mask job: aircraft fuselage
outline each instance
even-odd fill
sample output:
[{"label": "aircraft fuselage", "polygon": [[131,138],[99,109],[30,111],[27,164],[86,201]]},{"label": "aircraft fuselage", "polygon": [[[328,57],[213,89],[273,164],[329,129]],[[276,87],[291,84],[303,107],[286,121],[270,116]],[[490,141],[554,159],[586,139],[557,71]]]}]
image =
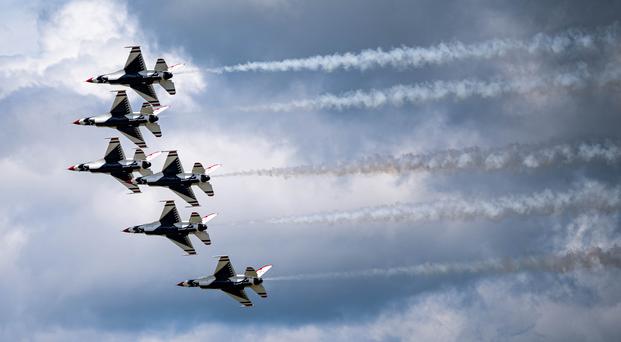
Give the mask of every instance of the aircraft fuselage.
[{"label": "aircraft fuselage", "polygon": [[103,83],[125,85],[150,84],[164,80],[172,79],[173,75],[171,72],[166,71],[146,70],[138,72],[128,73],[122,70],[113,73],[101,75],[91,79],[90,82],[95,83]]},{"label": "aircraft fuselage", "polygon": [[121,160],[117,162],[107,162],[103,159],[100,160],[79,164],[72,167],[74,171],[88,171],[94,173],[130,173],[144,169],[150,167],[150,162],[146,161],[126,160]]},{"label": "aircraft fuselage", "polygon": [[153,114],[147,114],[133,113],[121,117],[110,115],[112,114],[106,114],[92,117],[88,117],[78,120],[74,123],[78,124],[87,125],[93,125],[99,127],[122,127],[120,126],[138,127],[147,123],[154,123],[159,120],[158,116]]},{"label": "aircraft fuselage", "polygon": [[128,228],[127,232],[136,233],[143,233],[146,235],[157,235],[180,234],[185,234],[193,233],[199,231],[204,231],[207,229],[207,225],[202,223],[178,222],[172,225],[163,225],[158,221],[153,222]]},{"label": "aircraft fuselage", "polygon": [[202,289],[228,289],[232,288],[241,289],[254,285],[258,285],[262,283],[264,279],[260,278],[247,277],[244,275],[237,275],[230,278],[222,279],[218,279],[213,276],[210,276],[198,279],[188,280],[183,282],[183,286],[192,287],[199,287]]},{"label": "aircraft fuselage", "polygon": [[182,173],[174,175],[165,175],[161,172],[152,175],[140,177],[135,180],[139,184],[143,184],[151,186],[162,186],[167,187],[175,185],[191,186],[192,185],[206,182],[210,180],[210,178],[208,175],[188,173]]}]

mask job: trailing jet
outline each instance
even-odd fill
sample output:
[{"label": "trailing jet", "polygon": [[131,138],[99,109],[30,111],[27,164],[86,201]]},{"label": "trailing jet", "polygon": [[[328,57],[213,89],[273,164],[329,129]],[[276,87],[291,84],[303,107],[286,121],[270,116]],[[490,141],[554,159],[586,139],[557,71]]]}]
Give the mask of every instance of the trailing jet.
[{"label": "trailing jet", "polygon": [[123,150],[117,137],[112,137],[110,141],[103,159],[75,165],[68,168],[68,170],[75,171],[88,171],[94,173],[104,173],[112,176],[134,193],[139,193],[140,191],[137,185],[132,182],[133,176],[133,172],[137,171],[143,175],[149,175],[153,173],[149,168],[151,165],[150,160],[158,156],[160,152],[156,152],[146,156],[141,149],[136,149],[133,159],[125,159]]},{"label": "trailing jet", "polygon": [[147,102],[143,103],[142,107],[140,112],[133,112],[127,96],[126,91],[120,89],[117,93],[109,113],[97,116],[83,118],[72,122],[77,125],[82,125],[102,127],[110,127],[118,130],[130,140],[140,147],[147,148],[139,128],[140,126],[144,126],[149,130],[157,137],[161,137],[161,129],[157,122],[159,119],[158,114],[168,108],[167,106],[154,108]]},{"label": "trailing jet", "polygon": [[111,73],[89,78],[85,82],[94,83],[98,83],[117,84],[129,87],[133,89],[148,102],[154,106],[160,106],[156,93],[153,87],[153,83],[159,83],[169,94],[174,95],[176,92],[174,84],[172,80],[174,65],[169,69],[164,59],[160,58],[157,61],[153,70],[147,70],[142,55],[141,50],[139,46],[128,46],[131,50],[125,65],[124,69]]},{"label": "trailing jet", "polygon": [[185,173],[178,156],[177,151],[169,151],[165,163],[161,172],[155,174],[139,177],[135,179],[135,184],[143,185],[168,187],[179,196],[192,206],[200,206],[190,186],[196,185],[204,191],[209,196],[214,196],[214,192],[210,180],[209,174],[221,166],[219,163],[211,166],[206,169],[199,163],[195,163],[191,173]]},{"label": "trailing jet", "polygon": [[158,221],[130,227],[123,230],[123,232],[130,233],[142,233],[146,235],[158,235],[166,237],[190,255],[195,255],[196,251],[193,247],[188,235],[193,234],[199,238],[205,245],[210,245],[211,241],[207,231],[207,225],[205,224],[218,215],[213,213],[202,218],[198,213],[194,212],[191,215],[188,222],[182,222],[180,218],[176,207],[174,201],[169,200],[165,202],[163,211]]},{"label": "trailing jet", "polygon": [[237,275],[232,266],[228,256],[220,256],[216,269],[213,275],[184,281],[177,284],[178,286],[187,287],[199,287],[203,289],[218,289],[223,291],[234,299],[241,303],[245,307],[250,307],[253,305],[245,293],[245,288],[249,287],[257,293],[261,298],[267,298],[267,293],[262,284],[263,281],[262,276],[273,267],[268,265],[262,267],[255,271],[253,267],[247,267],[244,275]]}]

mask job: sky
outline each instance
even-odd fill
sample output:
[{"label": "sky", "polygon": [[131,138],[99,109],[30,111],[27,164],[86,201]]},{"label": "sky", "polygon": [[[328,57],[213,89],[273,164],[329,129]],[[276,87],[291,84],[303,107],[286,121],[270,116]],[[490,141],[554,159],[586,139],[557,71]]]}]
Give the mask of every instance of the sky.
[{"label": "sky", "polygon": [[[531,341],[616,340],[620,339],[621,221],[621,150],[620,117],[621,3],[613,1],[370,1],[235,0],[231,1],[0,1],[0,138],[0,273],[0,340],[43,341],[200,341],[208,339],[278,341],[425,341]],[[194,211],[167,189],[146,188],[133,196],[109,176],[66,171],[67,166],[101,158],[113,129],[71,125],[75,119],[108,112],[117,87],[83,82],[88,77],[121,69],[131,45],[141,45],[147,67],[160,58],[185,65],[173,78],[178,92],[174,97],[157,88],[161,104],[171,106],[161,116],[162,138],[143,132],[150,151],[177,149],[186,171],[195,162],[224,165],[213,176],[214,198],[196,190],[200,214],[219,213],[210,223],[211,247],[192,239],[198,255],[188,256],[164,238],[121,233],[125,227],[157,220],[164,200],[174,199],[184,220]],[[229,255],[237,272],[249,266],[275,265],[266,278],[267,300],[248,292],[255,307],[246,310],[222,293],[175,286],[178,282],[212,273],[219,255]],[[132,107],[137,111],[143,99],[128,90]],[[126,155],[132,155],[133,143],[121,137]],[[158,157],[151,168],[159,172],[165,158]]]}]

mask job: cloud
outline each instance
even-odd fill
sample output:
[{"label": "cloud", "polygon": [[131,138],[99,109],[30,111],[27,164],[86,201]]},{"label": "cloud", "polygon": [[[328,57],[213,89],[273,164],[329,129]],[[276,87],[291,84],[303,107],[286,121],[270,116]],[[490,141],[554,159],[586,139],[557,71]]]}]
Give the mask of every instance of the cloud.
[{"label": "cloud", "polygon": [[[47,20],[38,23],[37,51],[31,52],[26,49],[18,51],[11,55],[0,56],[3,66],[0,72],[0,80],[4,85],[0,92],[1,99],[22,88],[37,87],[56,87],[61,86],[82,95],[92,95],[112,100],[110,94],[104,90],[112,90],[114,87],[103,87],[82,82],[87,78],[97,73],[111,72],[122,68],[128,53],[123,47],[128,45],[141,44],[147,65],[150,59],[162,54],[155,44],[149,42],[136,21],[131,19],[126,4],[119,1],[101,2],[85,0],[68,2],[52,13]],[[189,96],[203,90],[205,85],[201,75],[195,74],[183,75],[181,83],[183,88],[182,95],[177,97],[177,103],[189,105]],[[191,68],[191,61],[178,50],[170,49],[164,54],[171,63],[186,63]]]}]

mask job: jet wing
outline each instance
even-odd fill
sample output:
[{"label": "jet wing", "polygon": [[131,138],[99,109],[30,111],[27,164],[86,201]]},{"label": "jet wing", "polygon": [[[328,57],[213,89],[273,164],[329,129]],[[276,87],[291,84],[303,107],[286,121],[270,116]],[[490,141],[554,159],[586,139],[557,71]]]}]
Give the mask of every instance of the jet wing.
[{"label": "jet wing", "polygon": [[161,215],[159,221],[162,225],[166,225],[169,226],[181,221],[180,217],[177,210],[175,203],[171,200],[166,201],[166,202]]},{"label": "jet wing", "polygon": [[157,97],[157,95],[154,89],[152,84],[133,84],[129,86],[136,91],[136,92],[153,106],[160,106],[160,103]]},{"label": "jet wing", "polygon": [[192,189],[188,186],[178,185],[173,185],[169,187],[169,188],[188,203],[192,206],[199,206],[199,202],[197,201]]},{"label": "jet wing", "polygon": [[244,289],[242,288],[222,288],[221,290],[237,301],[241,303],[244,307],[252,307],[253,305],[252,303],[247,296]]},{"label": "jet wing", "polygon": [[144,140],[138,127],[128,126],[117,126],[116,128],[125,136],[131,141],[141,148],[146,148],[147,146]]},{"label": "jet wing", "polygon": [[189,255],[194,255],[197,253],[196,252],[191,243],[187,235],[171,234],[167,234],[166,237],[182,249]]},{"label": "jet wing", "polygon": [[213,275],[218,279],[228,279],[236,275],[229,258],[228,256],[220,256],[216,269]]},{"label": "jet wing", "polygon": [[119,140],[117,137],[112,137],[114,138],[111,138],[104,157],[105,161],[109,163],[113,163],[125,159],[124,153]]},{"label": "jet wing", "polygon": [[113,177],[126,187],[131,191],[134,193],[139,193],[141,192],[139,188],[136,184],[132,183],[132,175],[128,173],[111,173],[110,175]]},{"label": "jet wing", "polygon": [[137,73],[146,70],[146,67],[142,56],[140,46],[130,46],[131,50],[127,60],[125,64],[124,69],[126,73]]},{"label": "jet wing", "polygon": [[176,175],[180,173],[184,173],[184,171],[181,163],[180,162],[177,152],[173,150],[169,152],[166,160],[163,167],[162,172],[163,174],[168,175]]},{"label": "jet wing", "polygon": [[125,90],[117,91],[117,94],[110,110],[110,114],[115,117],[121,117],[132,113],[131,107]]}]

